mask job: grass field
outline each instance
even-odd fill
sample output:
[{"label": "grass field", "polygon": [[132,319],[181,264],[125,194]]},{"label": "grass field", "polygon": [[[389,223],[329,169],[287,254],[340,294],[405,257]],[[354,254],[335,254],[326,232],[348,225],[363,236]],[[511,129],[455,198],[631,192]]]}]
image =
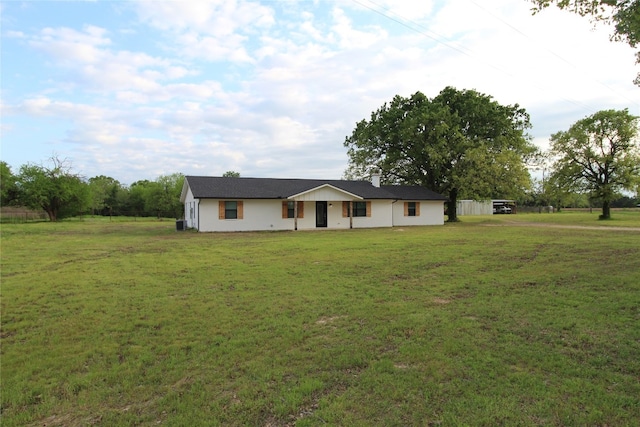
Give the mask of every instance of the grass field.
[{"label": "grass field", "polygon": [[[597,221],[598,212],[465,217],[461,223],[435,227],[309,232],[279,232],[220,234],[177,233],[173,221],[115,222],[96,220],[3,225],[1,230],[2,312],[1,348],[2,426],[129,426],[133,425],[310,426],[438,426],[574,426],[631,426],[640,421],[640,211],[615,212],[613,221]],[[567,228],[576,225],[599,228]]]}]

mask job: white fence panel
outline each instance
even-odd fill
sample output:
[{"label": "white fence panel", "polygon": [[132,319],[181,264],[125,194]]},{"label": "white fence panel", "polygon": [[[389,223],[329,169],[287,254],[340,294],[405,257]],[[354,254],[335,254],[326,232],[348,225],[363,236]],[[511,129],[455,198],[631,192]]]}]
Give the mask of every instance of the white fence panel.
[{"label": "white fence panel", "polygon": [[492,201],[459,200],[457,203],[457,215],[461,216],[468,215],[493,215],[493,205]]}]

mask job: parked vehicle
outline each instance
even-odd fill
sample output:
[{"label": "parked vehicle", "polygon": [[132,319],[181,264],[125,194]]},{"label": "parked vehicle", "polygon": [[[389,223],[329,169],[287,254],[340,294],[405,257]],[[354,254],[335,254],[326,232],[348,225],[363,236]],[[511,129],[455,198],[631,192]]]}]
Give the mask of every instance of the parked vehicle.
[{"label": "parked vehicle", "polygon": [[512,213],[512,209],[508,206],[504,205],[500,206],[498,206],[494,208],[494,213],[497,214],[510,214]]}]

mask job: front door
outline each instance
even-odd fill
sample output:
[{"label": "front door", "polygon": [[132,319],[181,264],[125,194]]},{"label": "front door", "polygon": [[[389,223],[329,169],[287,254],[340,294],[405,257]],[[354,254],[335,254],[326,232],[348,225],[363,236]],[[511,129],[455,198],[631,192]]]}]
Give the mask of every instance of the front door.
[{"label": "front door", "polygon": [[327,202],[325,201],[317,201],[316,204],[316,227],[320,228],[321,227],[326,228],[327,226]]}]

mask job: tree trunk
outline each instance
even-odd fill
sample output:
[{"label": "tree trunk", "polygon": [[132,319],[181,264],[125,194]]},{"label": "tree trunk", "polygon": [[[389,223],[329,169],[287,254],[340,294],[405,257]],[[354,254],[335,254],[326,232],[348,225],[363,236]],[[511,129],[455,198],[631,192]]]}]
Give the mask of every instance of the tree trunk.
[{"label": "tree trunk", "polygon": [[603,201],[602,208],[602,214],[598,218],[604,220],[612,218],[611,217],[610,209],[610,205],[609,201]]},{"label": "tree trunk", "polygon": [[52,222],[56,222],[57,220],[56,210],[49,208],[45,209],[45,210],[48,215],[49,219]]},{"label": "tree trunk", "polygon": [[447,215],[448,217],[447,222],[458,222],[459,220],[457,216],[457,193],[458,193],[457,189],[452,189],[449,193],[449,199],[447,202]]}]

